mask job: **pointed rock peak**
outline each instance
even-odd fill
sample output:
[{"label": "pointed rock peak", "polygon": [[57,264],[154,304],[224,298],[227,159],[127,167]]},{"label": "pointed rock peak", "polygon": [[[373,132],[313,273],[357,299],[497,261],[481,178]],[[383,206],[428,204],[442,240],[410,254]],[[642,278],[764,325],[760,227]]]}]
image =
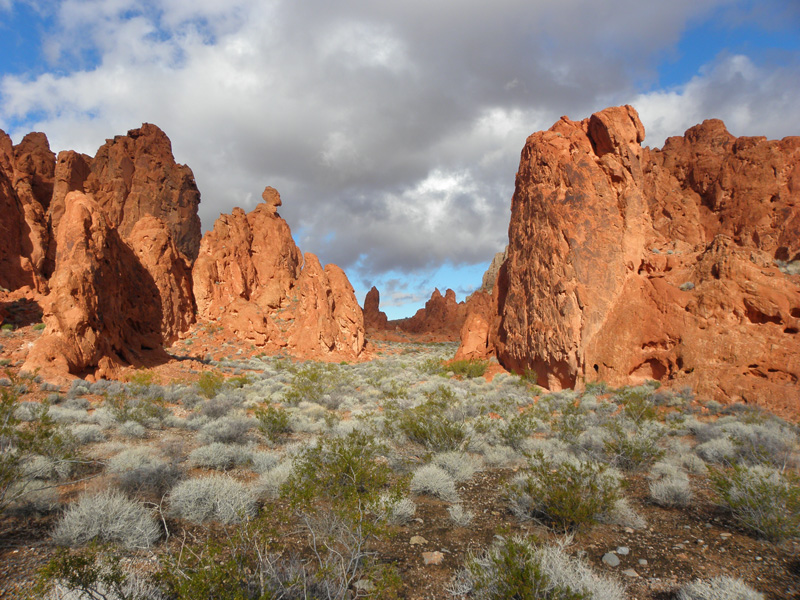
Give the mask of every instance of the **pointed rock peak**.
[{"label": "pointed rock peak", "polygon": [[50,146],[46,134],[39,132],[32,132],[25,135],[19,144],[14,146],[15,154],[19,155],[26,152],[31,152],[36,149],[43,149],[50,153]]},{"label": "pointed rock peak", "polygon": [[453,289],[448,288],[446,291],[445,296],[445,300],[449,303],[456,303],[456,295]]}]

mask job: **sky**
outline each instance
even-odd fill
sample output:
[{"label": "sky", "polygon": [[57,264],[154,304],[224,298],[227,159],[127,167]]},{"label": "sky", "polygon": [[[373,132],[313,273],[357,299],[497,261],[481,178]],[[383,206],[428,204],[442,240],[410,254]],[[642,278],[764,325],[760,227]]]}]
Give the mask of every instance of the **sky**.
[{"label": "sky", "polygon": [[800,0],[603,0],[381,0],[0,0],[0,126],[17,144],[27,131],[45,131],[54,151],[72,149],[93,155],[105,140],[150,121],[169,135],[177,161],[191,166],[201,193],[200,214],[204,230],[236,206],[253,210],[267,184],[279,190],[284,201],[279,213],[287,220],[299,247],[345,269],[360,302],[373,284],[381,291],[381,307],[392,318],[408,317],[428,299],[434,288],[454,288],[460,301],[478,286],[491,258],[506,246],[511,197],[520,154],[528,134],[548,128],[564,114],[577,121],[608,106],[630,103],[637,109],[648,133],[643,144],[655,147],[707,118],[722,118],[733,135],[800,136]]}]

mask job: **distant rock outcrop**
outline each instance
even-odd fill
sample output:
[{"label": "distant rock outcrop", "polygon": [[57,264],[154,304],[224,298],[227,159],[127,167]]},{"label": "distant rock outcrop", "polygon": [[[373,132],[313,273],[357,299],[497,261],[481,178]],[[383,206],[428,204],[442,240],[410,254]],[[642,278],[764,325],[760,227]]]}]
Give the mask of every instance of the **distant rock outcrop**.
[{"label": "distant rock outcrop", "polygon": [[363,310],[364,322],[366,330],[374,330],[381,331],[387,329],[388,323],[388,319],[386,314],[380,310],[380,294],[377,288],[373,286],[366,295]]},{"label": "distant rock outcrop", "polygon": [[338,267],[330,264],[323,270],[314,254],[305,254],[305,261],[293,240],[288,225],[276,211],[281,202],[278,192],[268,187],[263,194],[264,202],[249,213],[237,208],[229,215],[222,215],[202,240],[198,257],[193,268],[194,293],[200,321],[219,322],[237,336],[269,351],[286,351],[293,355],[309,358],[353,359],[359,356],[364,346],[363,315],[348,280]]},{"label": "distant rock outcrop", "polygon": [[578,123],[564,117],[549,130],[531,135],[523,148],[512,204],[508,253],[494,291],[493,321],[488,333],[487,348],[493,349],[502,365],[514,370],[533,369],[541,384],[555,390],[599,379],[618,386],[653,378],[667,382],[688,384],[705,397],[765,404],[778,409],[796,405],[800,364],[800,277],[791,274],[791,262],[800,260],[800,139],[734,138],[717,119],[689,129],[683,137],[670,138],[661,150],[641,148],[645,130],[632,106],[608,108]]},{"label": "distant rock outcrop", "polygon": [[192,261],[197,257],[201,236],[201,229],[198,211],[200,197],[191,168],[177,164],[173,156],[171,142],[164,132],[155,125],[144,124],[139,128],[128,131],[127,136],[119,136],[107,141],[98,151],[90,165],[91,172],[84,184],[85,191],[91,193],[106,214],[110,224],[116,226],[122,238],[128,236],[138,220],[147,215],[155,216],[166,224],[177,247]]},{"label": "distant rock outcrop", "polygon": [[407,319],[398,320],[389,322],[389,328],[397,328],[408,333],[419,334],[429,334],[444,341],[458,341],[466,315],[466,306],[464,302],[457,303],[455,292],[451,289],[447,289],[444,297],[439,290],[435,289],[430,298],[426,303],[424,308],[419,309],[413,316]]},{"label": "distant rock outcrop", "polygon": [[113,378],[121,368],[131,364],[138,365],[167,358],[162,346],[162,310],[159,291],[150,273],[140,262],[134,252],[107,221],[105,214],[90,196],[74,191],[66,196],[66,208],[59,228],[55,271],[50,281],[50,293],[43,301],[45,330],[28,354],[23,371],[38,371],[49,380],[71,375]]}]

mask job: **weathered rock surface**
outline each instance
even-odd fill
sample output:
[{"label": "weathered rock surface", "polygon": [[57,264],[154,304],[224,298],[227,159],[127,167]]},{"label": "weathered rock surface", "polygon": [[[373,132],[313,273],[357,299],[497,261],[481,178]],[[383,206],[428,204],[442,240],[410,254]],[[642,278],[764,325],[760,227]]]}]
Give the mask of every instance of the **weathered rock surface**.
[{"label": "weathered rock surface", "polygon": [[386,314],[380,310],[380,294],[377,288],[373,286],[366,295],[363,310],[364,323],[367,330],[375,330],[379,331],[387,329],[388,324],[388,319]]},{"label": "weathered rock surface", "polygon": [[43,300],[45,331],[32,348],[23,367],[24,371],[39,370],[46,379],[55,380],[68,374],[82,376],[113,377],[119,369],[130,364],[139,365],[167,359],[162,347],[162,314],[159,290],[149,272],[143,267],[133,251],[107,221],[105,214],[90,196],[74,191],[66,196],[66,208],[59,228],[55,271],[50,281],[50,294]]},{"label": "weathered rock surface", "polygon": [[314,254],[305,254],[305,261],[293,240],[288,226],[276,211],[281,202],[278,192],[268,186],[263,195],[264,201],[249,214],[238,208],[229,215],[222,215],[202,240],[198,257],[192,272],[199,321],[220,323],[237,336],[271,352],[284,350],[293,355],[309,358],[352,359],[360,355],[364,346],[363,315],[348,280],[342,271],[331,264],[323,270]]},{"label": "weathered rock surface", "polygon": [[507,247],[504,251],[496,253],[482,278],[482,282],[479,291],[492,294],[497,277],[501,267],[507,258],[508,254],[508,250]]},{"label": "weathered rock surface", "polygon": [[141,265],[148,271],[158,291],[161,310],[161,331],[164,342],[168,344],[174,341],[182,333],[188,330],[195,320],[195,305],[192,291],[191,268],[187,263],[185,257],[177,248],[166,225],[157,217],[145,216],[136,223],[126,242],[133,250]]},{"label": "weathered rock surface", "polygon": [[16,146],[12,146],[11,139],[0,130],[0,222],[0,285],[8,289],[27,287],[41,291],[45,288],[44,277],[46,253],[50,237],[46,214],[52,194],[55,158],[44,135],[40,133],[30,133]]},{"label": "weathered rock surface", "polygon": [[407,319],[389,321],[389,327],[415,334],[430,334],[441,340],[452,341],[458,341],[460,337],[460,332],[466,317],[466,303],[457,303],[455,292],[451,289],[447,289],[444,297],[439,290],[435,289],[424,308],[420,309],[411,317]]},{"label": "weathered rock surface", "polygon": [[107,216],[109,223],[117,228],[122,237],[128,236],[139,219],[147,215],[155,216],[166,224],[177,247],[193,261],[197,256],[201,237],[201,227],[197,209],[200,197],[191,169],[187,166],[177,164],[172,153],[171,142],[164,132],[155,125],[144,124],[139,128],[128,131],[127,136],[117,136],[100,147],[90,165],[91,171],[84,184],[85,191],[92,194]]},{"label": "weathered rock surface", "polygon": [[780,271],[775,261],[800,260],[800,139],[735,138],[715,119],[692,128],[681,138],[670,138],[661,150],[642,148],[644,129],[633,107],[614,107],[576,123],[564,117],[549,130],[531,135],[523,148],[512,204],[508,254],[494,291],[495,321],[489,332],[489,344],[504,367],[515,370],[534,369],[541,384],[554,390],[600,379],[619,386],[648,378],[691,385],[699,394],[721,400],[741,400],[777,408],[796,407],[800,369],[800,281],[787,267]]}]

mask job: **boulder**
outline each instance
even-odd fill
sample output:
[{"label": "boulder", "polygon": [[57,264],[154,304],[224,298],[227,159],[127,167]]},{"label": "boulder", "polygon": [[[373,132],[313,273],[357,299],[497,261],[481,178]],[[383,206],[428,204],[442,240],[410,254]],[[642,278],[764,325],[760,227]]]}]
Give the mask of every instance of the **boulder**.
[{"label": "boulder", "polygon": [[108,223],[104,212],[90,196],[74,190],[65,197],[66,208],[58,231],[56,268],[50,281],[50,292],[43,302],[45,329],[30,351],[22,369],[31,372],[38,369],[45,379],[58,380],[68,375],[112,378],[126,365],[150,365],[168,358],[162,347],[162,311],[159,291],[151,275],[141,264],[133,250],[123,241],[116,229]]},{"label": "boulder", "polygon": [[512,204],[508,253],[493,293],[494,315],[485,343],[504,367],[518,372],[532,368],[540,384],[552,389],[580,386],[595,379],[622,386],[652,378],[666,383],[691,385],[699,394],[722,401],[745,401],[779,409],[796,403],[800,362],[800,282],[794,266],[800,257],[800,208],[796,201],[800,185],[800,137],[768,142],[765,138],[734,138],[717,119],[689,129],[683,137],[670,138],[660,150],[641,147],[645,130],[632,106],[608,108],[578,123],[564,117],[549,130],[530,135],[522,152]]},{"label": "boulder", "polygon": [[91,172],[84,183],[85,192],[91,193],[106,214],[109,224],[116,227],[123,239],[128,236],[138,220],[147,215],[155,216],[166,224],[178,249],[192,261],[197,257],[201,236],[201,227],[197,209],[200,197],[191,168],[175,163],[170,140],[158,126],[146,123],[139,128],[128,131],[127,136],[117,136],[101,146],[90,165]]}]

